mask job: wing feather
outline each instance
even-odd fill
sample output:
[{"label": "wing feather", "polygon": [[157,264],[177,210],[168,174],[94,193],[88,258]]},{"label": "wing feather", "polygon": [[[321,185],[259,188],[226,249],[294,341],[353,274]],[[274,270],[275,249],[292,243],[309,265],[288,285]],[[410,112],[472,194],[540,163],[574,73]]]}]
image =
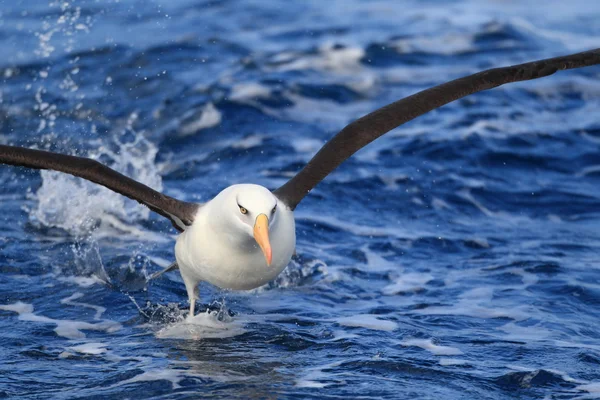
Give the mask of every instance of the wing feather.
[{"label": "wing feather", "polygon": [[181,231],[192,223],[200,204],[181,201],[163,194],[102,164],[98,161],[87,158],[67,155],[45,151],[5,145],[0,145],[0,163],[16,166],[38,169],[55,170],[76,176],[104,186],[111,190],[137,201],[170,220],[175,228]]},{"label": "wing feather", "polygon": [[503,85],[507,83],[536,79],[553,74],[557,71],[600,64],[600,48],[584,52],[512,66],[486,70],[472,75],[454,80],[425,90],[385,106],[349,124],[324,145],[302,170],[281,187],[275,190],[274,194],[293,210],[300,202],[315,186],[344,161],[360,149],[389,131],[423,114],[456,100],[474,93]]}]

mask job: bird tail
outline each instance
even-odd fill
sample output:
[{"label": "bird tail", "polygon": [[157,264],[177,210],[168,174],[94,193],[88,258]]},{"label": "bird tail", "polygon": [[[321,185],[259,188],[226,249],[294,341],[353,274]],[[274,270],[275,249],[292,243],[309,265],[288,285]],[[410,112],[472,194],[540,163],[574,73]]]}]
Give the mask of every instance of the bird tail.
[{"label": "bird tail", "polygon": [[179,267],[177,263],[178,262],[173,262],[173,263],[164,269],[155,273],[154,273],[147,278],[147,282],[154,279],[159,277],[163,275],[164,273],[172,271],[178,269]]}]

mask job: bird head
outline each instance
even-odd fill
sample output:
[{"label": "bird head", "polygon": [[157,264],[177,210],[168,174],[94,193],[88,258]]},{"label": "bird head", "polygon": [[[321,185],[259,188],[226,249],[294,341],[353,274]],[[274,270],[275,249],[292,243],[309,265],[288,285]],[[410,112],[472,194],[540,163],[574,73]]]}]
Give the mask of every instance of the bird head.
[{"label": "bird head", "polygon": [[251,184],[240,184],[231,186],[222,191],[213,201],[219,208],[219,218],[222,222],[227,221],[225,230],[232,241],[239,242],[240,246],[247,244],[261,248],[268,266],[272,263],[272,253],[269,232],[277,223],[277,208],[281,206],[276,198],[269,190],[262,186]]}]

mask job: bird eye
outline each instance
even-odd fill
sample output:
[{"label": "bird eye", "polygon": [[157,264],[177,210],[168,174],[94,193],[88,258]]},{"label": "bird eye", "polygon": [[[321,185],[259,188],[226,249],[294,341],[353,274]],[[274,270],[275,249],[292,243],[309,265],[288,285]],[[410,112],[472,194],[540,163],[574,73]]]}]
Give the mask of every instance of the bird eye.
[{"label": "bird eye", "polygon": [[239,206],[240,212],[243,214],[247,214],[248,210],[247,212],[247,209],[241,206]]},{"label": "bird eye", "polygon": [[272,214],[274,214],[276,210],[277,206],[278,205],[275,205],[272,210],[271,213]]}]

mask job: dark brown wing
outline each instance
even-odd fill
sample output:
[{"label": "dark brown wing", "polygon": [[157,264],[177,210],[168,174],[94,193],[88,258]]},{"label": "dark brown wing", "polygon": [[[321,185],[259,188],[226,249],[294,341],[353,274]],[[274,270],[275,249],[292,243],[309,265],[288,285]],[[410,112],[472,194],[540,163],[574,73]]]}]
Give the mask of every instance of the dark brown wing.
[{"label": "dark brown wing", "polygon": [[141,183],[117,172],[110,168],[92,159],[12,146],[0,145],[0,163],[37,169],[55,170],[73,175],[88,180],[106,187],[118,193],[137,201],[170,220],[175,228],[181,231],[191,224],[200,205],[195,203],[184,202],[160,193]]},{"label": "dark brown wing", "polygon": [[535,79],[550,75],[559,70],[578,68],[600,64],[600,48],[567,56],[536,61],[518,65],[487,70],[448,82],[420,92],[383,107],[349,124],[324,145],[302,170],[289,181],[273,193],[292,209],[323,179],[344,161],[360,149],[389,131],[419,116],[453,101],[477,92],[497,87],[507,83]]}]

